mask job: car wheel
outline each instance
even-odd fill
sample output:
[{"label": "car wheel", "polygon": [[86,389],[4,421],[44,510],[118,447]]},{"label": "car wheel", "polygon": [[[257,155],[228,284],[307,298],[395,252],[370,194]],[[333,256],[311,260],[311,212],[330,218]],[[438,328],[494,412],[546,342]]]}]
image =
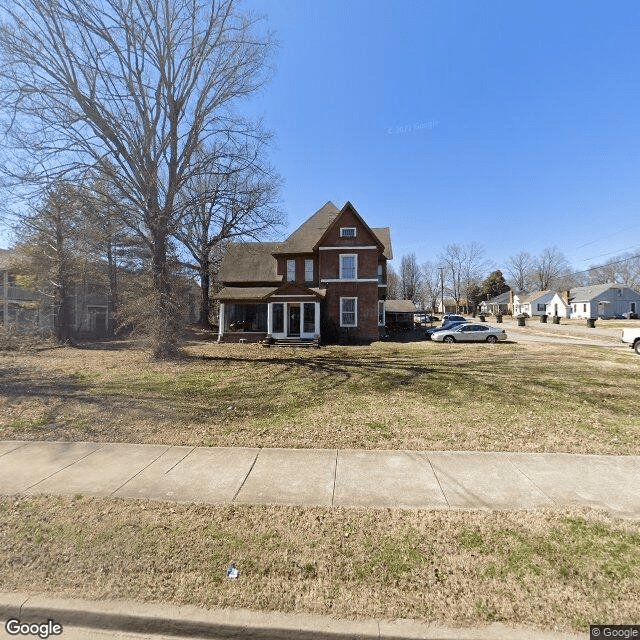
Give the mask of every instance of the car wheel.
[{"label": "car wheel", "polygon": [[636,353],[636,354],[640,355],[640,340],[636,340],[636,341],[634,345],[634,349]]},{"label": "car wheel", "polygon": [[443,342],[448,343],[454,343],[455,341],[454,337],[452,336],[446,336],[443,338]]},{"label": "car wheel", "polygon": [[498,339],[495,335],[490,335],[486,337],[486,342],[491,343],[496,343]]}]

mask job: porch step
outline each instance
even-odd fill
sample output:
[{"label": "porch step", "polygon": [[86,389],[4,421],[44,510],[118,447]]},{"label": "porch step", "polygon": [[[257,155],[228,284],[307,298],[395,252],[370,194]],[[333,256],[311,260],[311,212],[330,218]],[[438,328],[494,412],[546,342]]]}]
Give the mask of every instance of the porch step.
[{"label": "porch step", "polygon": [[273,343],[269,346],[278,347],[310,348],[312,347],[319,348],[319,341],[315,339],[286,338],[283,339],[275,339]]}]

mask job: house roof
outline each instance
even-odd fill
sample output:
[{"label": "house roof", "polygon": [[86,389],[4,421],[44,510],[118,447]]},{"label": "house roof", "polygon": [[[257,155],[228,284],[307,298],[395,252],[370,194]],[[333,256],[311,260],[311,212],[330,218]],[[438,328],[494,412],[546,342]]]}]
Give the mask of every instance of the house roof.
[{"label": "house roof", "polygon": [[[312,253],[318,243],[341,212],[330,200],[291,234],[283,243],[279,244],[273,253],[278,254]],[[370,228],[374,235],[384,247],[383,254],[389,261],[393,258],[390,231],[387,226],[383,228]]]},{"label": "house roof", "polygon": [[517,294],[519,298],[521,304],[525,304],[530,303],[546,296],[552,297],[554,294],[554,292],[550,290],[540,290],[542,291],[537,291],[526,294]]},{"label": "house roof", "polygon": [[602,284],[580,287],[570,290],[569,295],[570,302],[585,302],[593,299],[594,298],[611,289],[617,289],[628,288],[624,285],[613,283]]},{"label": "house roof", "polygon": [[213,298],[220,300],[262,300],[277,291],[278,287],[225,287],[217,293]]},{"label": "house roof", "polygon": [[510,291],[507,291],[486,301],[485,300],[486,304],[505,304],[509,302],[510,298]]},{"label": "house roof", "polygon": [[[266,300],[271,296],[280,291],[283,297],[287,297],[295,298],[297,294],[294,292],[287,296],[286,292],[282,292],[280,287],[225,287],[217,293],[214,298],[220,300],[233,300],[262,301]],[[321,298],[326,297],[326,288],[309,287],[306,291],[311,291]]]},{"label": "house roof", "polygon": [[390,227],[386,227],[382,228],[371,228],[371,230],[377,237],[384,246],[383,256],[388,260],[392,260],[393,258],[390,231]]},{"label": "house roof", "polygon": [[416,313],[417,309],[414,303],[410,300],[387,300],[385,303],[385,313]]},{"label": "house roof", "polygon": [[253,242],[249,243],[233,243],[228,246],[219,274],[220,281],[227,283],[251,282],[272,283],[276,284],[282,282],[282,276],[277,274],[277,262],[272,254],[280,243],[266,242]]},{"label": "house roof", "polygon": [[340,212],[338,208],[331,202],[329,201],[320,209],[292,233],[284,242],[277,246],[273,253],[283,254],[296,253],[311,253],[316,245],[332,222],[336,219]]}]

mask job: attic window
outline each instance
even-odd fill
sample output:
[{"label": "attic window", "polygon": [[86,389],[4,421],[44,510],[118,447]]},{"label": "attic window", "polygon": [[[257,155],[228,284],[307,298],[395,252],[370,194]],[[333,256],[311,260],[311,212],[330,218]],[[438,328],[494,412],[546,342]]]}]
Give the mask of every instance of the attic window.
[{"label": "attic window", "polygon": [[356,228],[354,227],[341,227],[340,230],[340,237],[356,237]]}]

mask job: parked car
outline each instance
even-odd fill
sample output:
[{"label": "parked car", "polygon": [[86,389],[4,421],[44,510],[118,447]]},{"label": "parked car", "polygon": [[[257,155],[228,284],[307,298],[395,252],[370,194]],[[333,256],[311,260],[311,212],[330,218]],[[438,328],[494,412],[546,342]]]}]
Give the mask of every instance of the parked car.
[{"label": "parked car", "polygon": [[414,323],[417,325],[422,325],[431,324],[436,321],[438,321],[437,317],[427,314],[414,314]]},{"label": "parked car", "polygon": [[630,345],[635,351],[640,356],[640,329],[632,328],[628,328],[622,330],[622,342]]},{"label": "parked car", "polygon": [[446,326],[444,325],[449,321],[462,321],[467,322],[467,320],[462,316],[455,314],[445,314],[442,318],[442,326]]},{"label": "parked car", "polygon": [[440,326],[432,327],[426,330],[425,334],[428,339],[432,339],[433,334],[439,332],[446,330],[467,322],[465,319],[461,321],[452,321],[448,322],[445,326]]},{"label": "parked car", "polygon": [[432,340],[440,342],[452,343],[455,342],[487,342],[494,343],[500,340],[507,340],[507,335],[505,329],[493,327],[489,325],[483,324],[462,323],[454,327],[447,328],[432,335]]}]

